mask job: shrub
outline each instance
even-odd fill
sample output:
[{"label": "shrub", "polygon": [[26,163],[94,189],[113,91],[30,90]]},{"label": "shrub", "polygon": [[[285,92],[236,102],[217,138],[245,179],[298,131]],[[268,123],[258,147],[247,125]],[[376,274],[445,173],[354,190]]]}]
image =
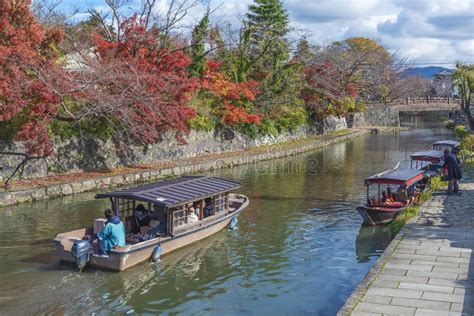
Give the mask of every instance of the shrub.
[{"label": "shrub", "polygon": [[307,124],[308,120],[308,114],[303,107],[297,107],[294,109],[288,109],[283,112],[276,120],[274,125],[280,132],[285,131],[294,131],[298,127]]},{"label": "shrub", "polygon": [[260,128],[262,135],[269,135],[276,136],[279,134],[279,130],[278,130],[274,121],[269,119],[267,119],[262,121],[261,120]]},{"label": "shrub", "polygon": [[462,139],[468,135],[469,135],[469,133],[466,128],[466,127],[462,125],[459,125],[454,128],[454,131],[456,135],[459,139]]},{"label": "shrub", "polygon": [[474,134],[470,134],[466,127],[462,125],[457,125],[454,130],[456,135],[460,141],[460,150],[458,154],[462,157],[466,157],[470,155],[471,154],[473,150],[474,140]]},{"label": "shrub", "polygon": [[95,120],[84,119],[80,121],[76,122],[68,122],[53,120],[48,126],[48,133],[53,136],[57,136],[61,139],[64,140],[73,138],[86,137],[98,138],[104,140],[111,139],[114,135],[114,125],[119,124],[112,119],[108,119],[104,118],[99,118]]},{"label": "shrub", "polygon": [[208,116],[204,116],[200,114],[188,122],[189,128],[195,130],[200,131],[204,131],[209,132],[214,130],[216,126],[216,124],[214,120]]},{"label": "shrub", "polygon": [[454,129],[456,126],[453,120],[444,120],[443,123],[446,128],[450,129]]},{"label": "shrub", "polygon": [[365,104],[354,99],[350,97],[344,97],[341,102],[341,106],[344,112],[353,113],[361,112],[365,111]]}]

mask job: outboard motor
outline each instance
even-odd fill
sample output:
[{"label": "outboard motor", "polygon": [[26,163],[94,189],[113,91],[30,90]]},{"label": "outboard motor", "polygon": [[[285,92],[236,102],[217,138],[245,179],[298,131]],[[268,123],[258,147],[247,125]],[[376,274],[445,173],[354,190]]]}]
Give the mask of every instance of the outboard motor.
[{"label": "outboard motor", "polygon": [[229,227],[230,230],[235,230],[237,227],[238,220],[237,217],[233,217],[230,222],[228,227]]},{"label": "outboard motor", "polygon": [[76,258],[76,262],[79,272],[83,272],[82,271],[89,260],[90,255],[92,251],[92,247],[89,241],[87,240],[76,240],[74,242],[71,250],[72,256]]}]

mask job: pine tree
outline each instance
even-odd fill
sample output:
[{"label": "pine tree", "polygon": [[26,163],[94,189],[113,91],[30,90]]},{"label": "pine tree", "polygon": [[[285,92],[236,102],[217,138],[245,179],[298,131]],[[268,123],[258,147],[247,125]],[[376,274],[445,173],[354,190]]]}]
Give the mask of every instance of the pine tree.
[{"label": "pine tree", "polygon": [[296,50],[294,54],[294,60],[298,63],[303,65],[307,65],[311,60],[315,58],[315,48],[310,44],[305,36],[303,36],[299,41],[297,45]]},{"label": "pine tree", "polygon": [[205,54],[206,56],[205,47],[205,41],[208,35],[209,17],[207,13],[194,29],[192,33],[192,40],[191,44],[190,55],[192,59],[192,63],[189,68],[189,70],[192,76],[197,77],[201,76],[205,72],[206,68],[206,61]]},{"label": "pine tree", "polygon": [[251,57],[254,61],[254,71],[258,73],[261,72],[271,72],[279,67],[289,59],[289,49],[288,44],[285,38],[289,30],[289,23],[288,14],[284,8],[280,0],[255,0],[253,4],[249,6],[249,13],[247,13],[247,27],[252,31],[251,53]]}]

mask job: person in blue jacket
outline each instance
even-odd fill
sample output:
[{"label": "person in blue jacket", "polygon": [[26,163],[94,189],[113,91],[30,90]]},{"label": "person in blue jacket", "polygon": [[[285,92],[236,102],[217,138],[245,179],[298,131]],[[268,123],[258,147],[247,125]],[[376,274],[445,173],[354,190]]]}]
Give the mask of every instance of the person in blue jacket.
[{"label": "person in blue jacket", "polygon": [[123,224],[118,216],[114,216],[113,212],[109,208],[105,212],[105,217],[108,219],[104,227],[97,235],[99,248],[98,250],[98,254],[103,256],[107,256],[110,252],[111,249],[117,246],[125,246],[125,228]]},{"label": "person in blue jacket", "polygon": [[214,208],[213,200],[211,198],[207,198],[206,200],[205,198],[204,216],[205,217],[211,216]]}]

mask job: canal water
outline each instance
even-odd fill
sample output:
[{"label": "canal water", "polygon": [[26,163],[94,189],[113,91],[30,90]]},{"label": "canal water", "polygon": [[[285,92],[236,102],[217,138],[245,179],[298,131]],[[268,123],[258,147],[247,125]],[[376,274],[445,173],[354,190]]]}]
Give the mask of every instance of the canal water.
[{"label": "canal water", "polygon": [[91,225],[94,218],[101,217],[108,201],[93,200],[94,194],[84,194],[0,209],[0,314],[75,314],[79,313],[90,314],[147,314],[160,312],[164,314],[210,314],[229,315],[246,314],[301,314],[334,315],[361,280],[392,239],[387,227],[364,227],[355,207],[365,199],[364,177],[391,167],[400,161],[406,165],[410,152],[429,148],[433,141],[450,136],[450,132],[442,127],[439,121],[429,121],[419,118],[413,118],[405,124],[415,128],[409,132],[363,136],[345,143],[336,144],[308,154],[217,171],[216,175],[241,181],[244,187],[238,191],[250,196],[251,206],[239,216],[238,230],[220,232],[211,237],[163,257],[159,263],[145,263],[118,274],[89,269],[84,273],[78,273],[71,267],[59,266],[54,257],[54,248],[51,241],[57,233]]}]

